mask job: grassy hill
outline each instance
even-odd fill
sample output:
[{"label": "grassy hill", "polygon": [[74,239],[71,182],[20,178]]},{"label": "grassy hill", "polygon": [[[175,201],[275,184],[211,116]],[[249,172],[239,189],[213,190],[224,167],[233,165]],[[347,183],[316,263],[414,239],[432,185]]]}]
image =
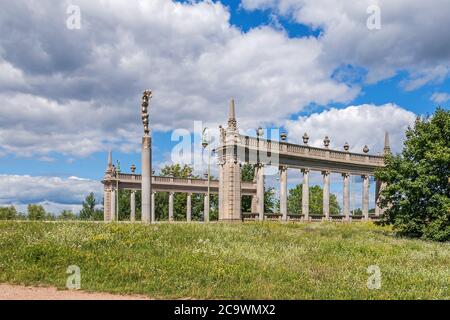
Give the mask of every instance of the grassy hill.
[{"label": "grassy hill", "polygon": [[[396,238],[388,227],[377,227],[371,223],[335,224],[293,224],[265,223],[225,224],[216,223],[206,224],[160,224],[154,225],[69,222],[48,223],[30,222],[0,222],[0,282],[19,283],[28,285],[43,284],[64,288],[67,277],[66,270],[69,265],[78,265],[81,270],[81,289],[88,291],[103,291],[115,293],[137,293],[159,298],[312,299],[450,299],[450,244]],[[377,290],[367,288],[368,275],[367,268],[372,265],[378,265],[381,271],[381,288]]]}]

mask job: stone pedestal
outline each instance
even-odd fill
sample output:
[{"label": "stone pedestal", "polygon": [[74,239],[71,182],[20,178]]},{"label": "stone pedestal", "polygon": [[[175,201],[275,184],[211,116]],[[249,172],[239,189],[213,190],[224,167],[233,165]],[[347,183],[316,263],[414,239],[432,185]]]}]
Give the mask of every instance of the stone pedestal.
[{"label": "stone pedestal", "polygon": [[141,207],[142,217],[142,223],[151,223],[151,196],[152,192],[151,187],[151,177],[152,173],[151,166],[151,136],[144,136],[142,139],[142,182],[141,187],[142,193],[141,198],[142,203]]}]

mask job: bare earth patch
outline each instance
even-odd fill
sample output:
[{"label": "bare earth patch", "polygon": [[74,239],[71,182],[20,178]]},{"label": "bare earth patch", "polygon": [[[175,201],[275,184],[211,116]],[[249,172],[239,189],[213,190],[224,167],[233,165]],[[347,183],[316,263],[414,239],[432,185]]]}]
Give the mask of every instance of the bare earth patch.
[{"label": "bare earth patch", "polygon": [[136,295],[119,295],[104,293],[93,293],[75,290],[59,290],[53,287],[29,287],[18,285],[0,284],[0,300],[149,300],[148,297]]}]

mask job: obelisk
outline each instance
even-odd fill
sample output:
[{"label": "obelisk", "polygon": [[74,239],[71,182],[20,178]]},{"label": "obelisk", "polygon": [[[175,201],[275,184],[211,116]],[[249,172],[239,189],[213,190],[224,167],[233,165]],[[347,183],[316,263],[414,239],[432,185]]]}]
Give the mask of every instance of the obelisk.
[{"label": "obelisk", "polygon": [[141,200],[141,218],[143,223],[147,223],[154,222],[151,219],[151,196],[152,192],[151,183],[152,167],[151,169],[152,162],[151,155],[152,157],[151,146],[151,136],[149,128],[149,114],[148,112],[149,100],[152,96],[152,93],[149,89],[143,92],[142,103],[141,115],[144,128],[144,135],[142,138],[142,170],[141,193],[142,191]]}]

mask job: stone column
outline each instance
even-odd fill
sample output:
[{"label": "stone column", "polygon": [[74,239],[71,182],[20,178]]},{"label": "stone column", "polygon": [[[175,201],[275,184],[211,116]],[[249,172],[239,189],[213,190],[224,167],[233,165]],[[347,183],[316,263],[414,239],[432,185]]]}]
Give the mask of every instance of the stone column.
[{"label": "stone column", "polygon": [[174,194],[175,193],[171,192],[169,194],[169,222],[173,222],[174,220],[174,215],[173,208],[174,210],[173,206],[174,206],[173,200]]},{"label": "stone column", "polygon": [[152,195],[151,185],[151,137],[147,135],[142,138],[142,172],[141,193],[141,204],[142,223],[151,223],[151,193]]},{"label": "stone column", "polygon": [[345,215],[345,219],[348,220],[350,219],[350,187],[349,189],[350,174],[348,173],[344,173],[342,174],[343,180],[343,214]]},{"label": "stone column", "polygon": [[192,220],[192,198],[191,200],[192,195],[193,194],[189,193],[187,195],[187,210],[186,214],[187,222],[191,222]]},{"label": "stone column", "polygon": [[369,176],[367,175],[362,175],[363,182],[363,186],[362,205],[362,211],[364,218],[364,219],[368,220],[369,218]]},{"label": "stone column", "polygon": [[135,222],[136,207],[135,198],[135,191],[133,190],[131,191],[130,200],[130,207],[131,211],[130,216],[130,220],[131,222]]},{"label": "stone column", "polygon": [[257,208],[257,196],[253,195],[251,198],[251,213],[257,213],[258,209]]},{"label": "stone column", "polygon": [[280,213],[282,216],[282,218],[285,222],[287,219],[287,167],[285,166],[281,166],[280,169]]},{"label": "stone column", "polygon": [[209,210],[210,208],[208,195],[207,192],[204,196],[204,222],[208,222],[209,220]]},{"label": "stone column", "polygon": [[262,221],[264,220],[264,166],[262,165],[258,165],[256,171],[257,169],[257,209],[259,216],[259,220]]},{"label": "stone column", "polygon": [[330,215],[330,172],[328,171],[324,171],[322,172],[323,178],[323,214],[325,215],[325,219],[329,221]]},{"label": "stone column", "polygon": [[116,193],[115,189],[112,189],[111,194],[111,208],[110,213],[111,211],[110,221],[115,221],[116,219]]},{"label": "stone column", "polygon": [[304,220],[309,220],[309,169],[302,169],[303,176],[302,193],[302,213],[304,216]]},{"label": "stone column", "polygon": [[155,198],[156,192],[152,192],[151,197],[151,223],[155,223],[156,222],[155,211]]},{"label": "stone column", "polygon": [[382,190],[385,188],[386,184],[381,182],[382,181],[377,181],[376,184],[376,201],[375,214],[378,216],[382,215],[384,213],[384,209],[381,209],[381,208],[378,203],[379,203],[380,198]]}]

